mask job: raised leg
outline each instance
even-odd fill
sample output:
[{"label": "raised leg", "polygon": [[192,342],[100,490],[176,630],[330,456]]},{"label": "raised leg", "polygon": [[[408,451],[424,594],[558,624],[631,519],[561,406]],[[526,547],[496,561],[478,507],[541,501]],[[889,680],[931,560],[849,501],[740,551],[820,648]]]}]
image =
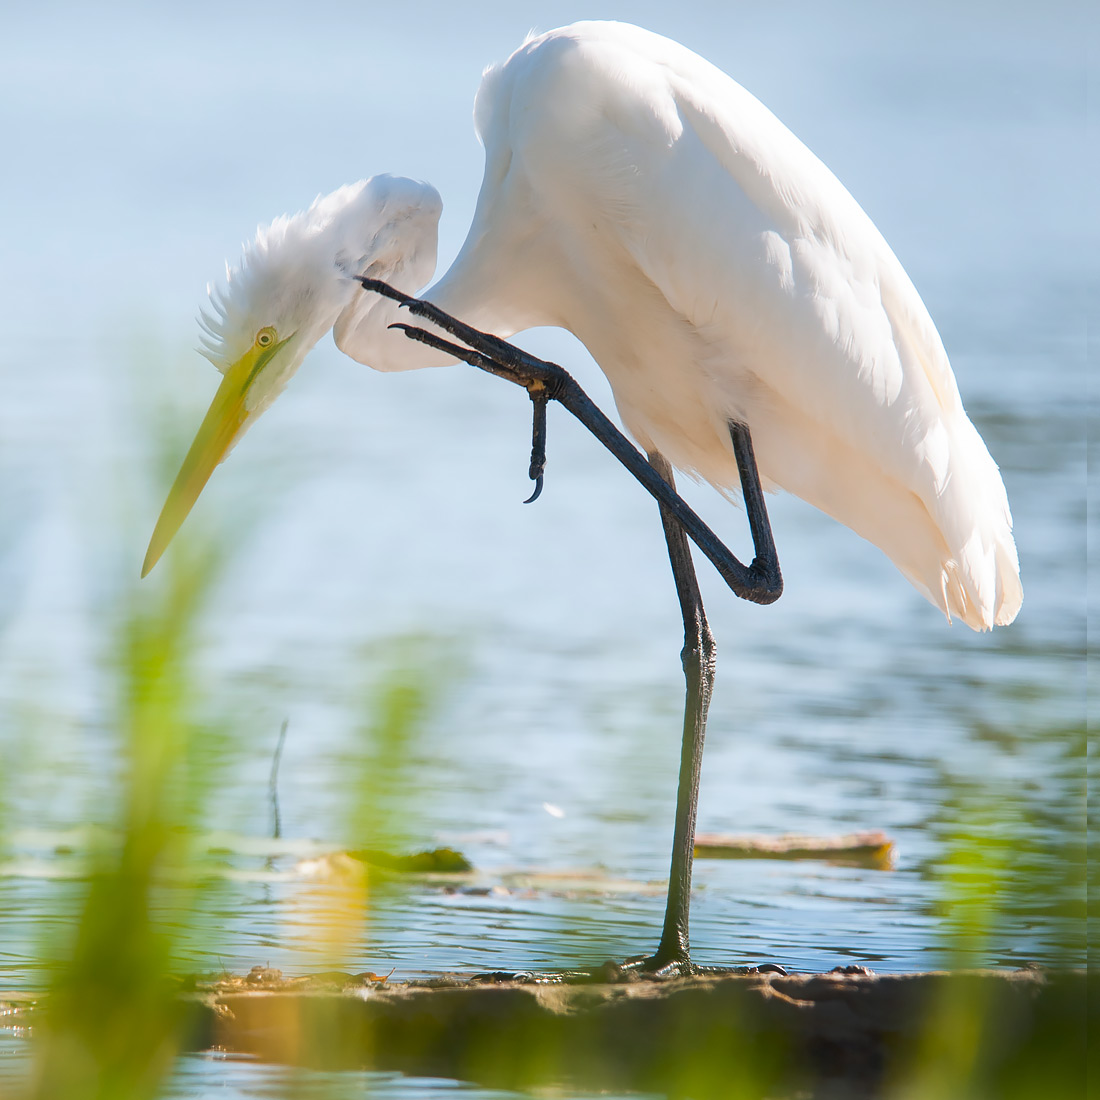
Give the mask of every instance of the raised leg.
[{"label": "raised leg", "polygon": [[[416,317],[423,317],[468,345],[464,348],[423,329],[403,324],[393,324],[410,338],[445,351],[474,366],[526,388],[531,396],[556,400],[569,410],[675,518],[688,536],[712,562],[723,579],[738,597],[769,605],[781,596],[783,583],[771,540],[747,427],[731,424],[731,433],[747,500],[759,498],[760,509],[747,508],[757,555],[749,566],[742,564],[689,506],[678,496],[604,414],[594,405],[574,379],[558,365],[543,361],[497,337],[471,328],[425,301],[415,299],[378,280],[357,276],[363,287],[400,302]],[[752,491],[747,487],[746,474],[751,475]]]},{"label": "raised leg", "polygon": [[[668,509],[661,505],[661,518],[684,625],[684,642],[681,657],[686,683],[685,709],[669,887],[662,935],[656,954],[644,964],[646,970],[690,972],[689,941],[689,907],[700,772],[706,725],[716,666],[716,646],[706,618],[686,535],[681,525]],[[674,486],[673,472],[669,463],[657,452],[648,456],[651,465],[670,486]]]},{"label": "raised leg", "polygon": [[753,448],[751,435],[747,425],[730,420],[729,429],[734,452],[738,467],[746,513],[754,544],[754,564],[764,575],[779,578],[781,574],[776,550]]}]

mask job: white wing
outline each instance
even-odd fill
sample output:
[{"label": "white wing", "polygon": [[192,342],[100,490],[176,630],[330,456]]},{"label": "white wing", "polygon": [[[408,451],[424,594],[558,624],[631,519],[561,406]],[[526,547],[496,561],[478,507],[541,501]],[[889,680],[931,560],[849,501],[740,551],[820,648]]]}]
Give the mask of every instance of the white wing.
[{"label": "white wing", "polygon": [[998,470],[964,411],[943,345],[920,297],[879,231],[830,171],[762,105],[726,75],[676,43],[626,25],[589,23],[563,29],[528,43],[501,69],[490,71],[479,95],[478,118],[487,153],[486,183],[474,227],[458,267],[478,283],[479,259],[509,253],[513,272],[537,261],[548,277],[526,293],[541,297],[548,321],[565,325],[582,338],[610,378],[623,419],[644,445],[655,446],[676,464],[727,487],[736,479],[725,422],[730,415],[749,423],[762,476],[817,506],[881,547],[929,600],[978,630],[1013,620],[1022,598],[1007,498]]}]

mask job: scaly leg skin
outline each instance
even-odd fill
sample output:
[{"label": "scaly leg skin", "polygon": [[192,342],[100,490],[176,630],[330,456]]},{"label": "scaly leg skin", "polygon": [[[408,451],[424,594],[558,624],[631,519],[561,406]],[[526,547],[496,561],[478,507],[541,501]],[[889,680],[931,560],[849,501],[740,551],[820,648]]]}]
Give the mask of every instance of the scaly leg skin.
[{"label": "scaly leg skin", "polygon": [[[681,654],[686,683],[683,733],[670,878],[662,936],[656,954],[603,968],[606,976],[625,976],[632,972],[659,978],[698,974],[787,972],[775,964],[730,968],[699,967],[691,962],[689,946],[689,905],[699,784],[707,718],[716,670],[716,646],[706,617],[685,531],[662,503],[661,518],[684,625],[684,645]],[[765,571],[780,571],[748,427],[732,421],[729,426],[757,560],[763,562]],[[675,486],[672,468],[663,456],[655,452],[648,456],[650,464],[671,487]]]},{"label": "scaly leg skin", "polygon": [[[716,646],[706,618],[686,535],[672,514],[662,504],[661,518],[684,626],[684,642],[681,657],[686,683],[682,744],[670,877],[662,936],[654,956],[629,960],[622,968],[663,977],[695,973],[689,952],[689,914],[691,879],[701,763],[707,716],[715,676]],[[670,486],[675,486],[672,468],[663,456],[655,452],[648,456],[650,464]]]}]

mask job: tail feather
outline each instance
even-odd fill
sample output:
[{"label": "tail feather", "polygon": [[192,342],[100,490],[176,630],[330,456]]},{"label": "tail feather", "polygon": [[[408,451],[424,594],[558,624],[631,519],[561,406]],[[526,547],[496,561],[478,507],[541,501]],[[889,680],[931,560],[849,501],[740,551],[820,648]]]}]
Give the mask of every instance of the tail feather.
[{"label": "tail feather", "polygon": [[943,563],[941,590],[949,619],[953,615],[975,630],[987,630],[1013,622],[1022,604],[1022,592],[1017,551],[1012,534],[1012,519],[1001,474],[976,429],[961,411],[952,426],[951,469],[943,490],[931,510],[954,556]]},{"label": "tail feather", "polygon": [[[1012,622],[1021,607],[1022,591],[1011,517],[1003,481],[980,436],[960,408],[946,428],[948,438],[937,490],[930,474],[919,490],[887,475],[880,464],[835,433],[825,431],[798,408],[776,396],[754,411],[752,426],[757,461],[768,486],[783,487],[843,523],[884,551],[915,588],[946,615],[982,632]],[[669,448],[683,468],[691,465]]]},{"label": "tail feather", "polygon": [[1015,543],[1011,540],[998,544],[995,551],[996,556],[998,584],[994,623],[997,627],[1007,625],[1015,619],[1022,605],[1023,591],[1019,573],[1019,564]]}]

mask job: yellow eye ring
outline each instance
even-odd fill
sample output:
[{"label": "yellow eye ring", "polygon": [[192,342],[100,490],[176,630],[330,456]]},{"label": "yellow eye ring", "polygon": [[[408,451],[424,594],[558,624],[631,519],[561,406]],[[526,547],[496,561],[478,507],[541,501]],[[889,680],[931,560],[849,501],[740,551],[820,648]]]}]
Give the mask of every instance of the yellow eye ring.
[{"label": "yellow eye ring", "polygon": [[261,329],[257,334],[255,342],[257,347],[265,349],[271,346],[275,343],[277,335],[276,330],[272,327],[268,326]]}]

